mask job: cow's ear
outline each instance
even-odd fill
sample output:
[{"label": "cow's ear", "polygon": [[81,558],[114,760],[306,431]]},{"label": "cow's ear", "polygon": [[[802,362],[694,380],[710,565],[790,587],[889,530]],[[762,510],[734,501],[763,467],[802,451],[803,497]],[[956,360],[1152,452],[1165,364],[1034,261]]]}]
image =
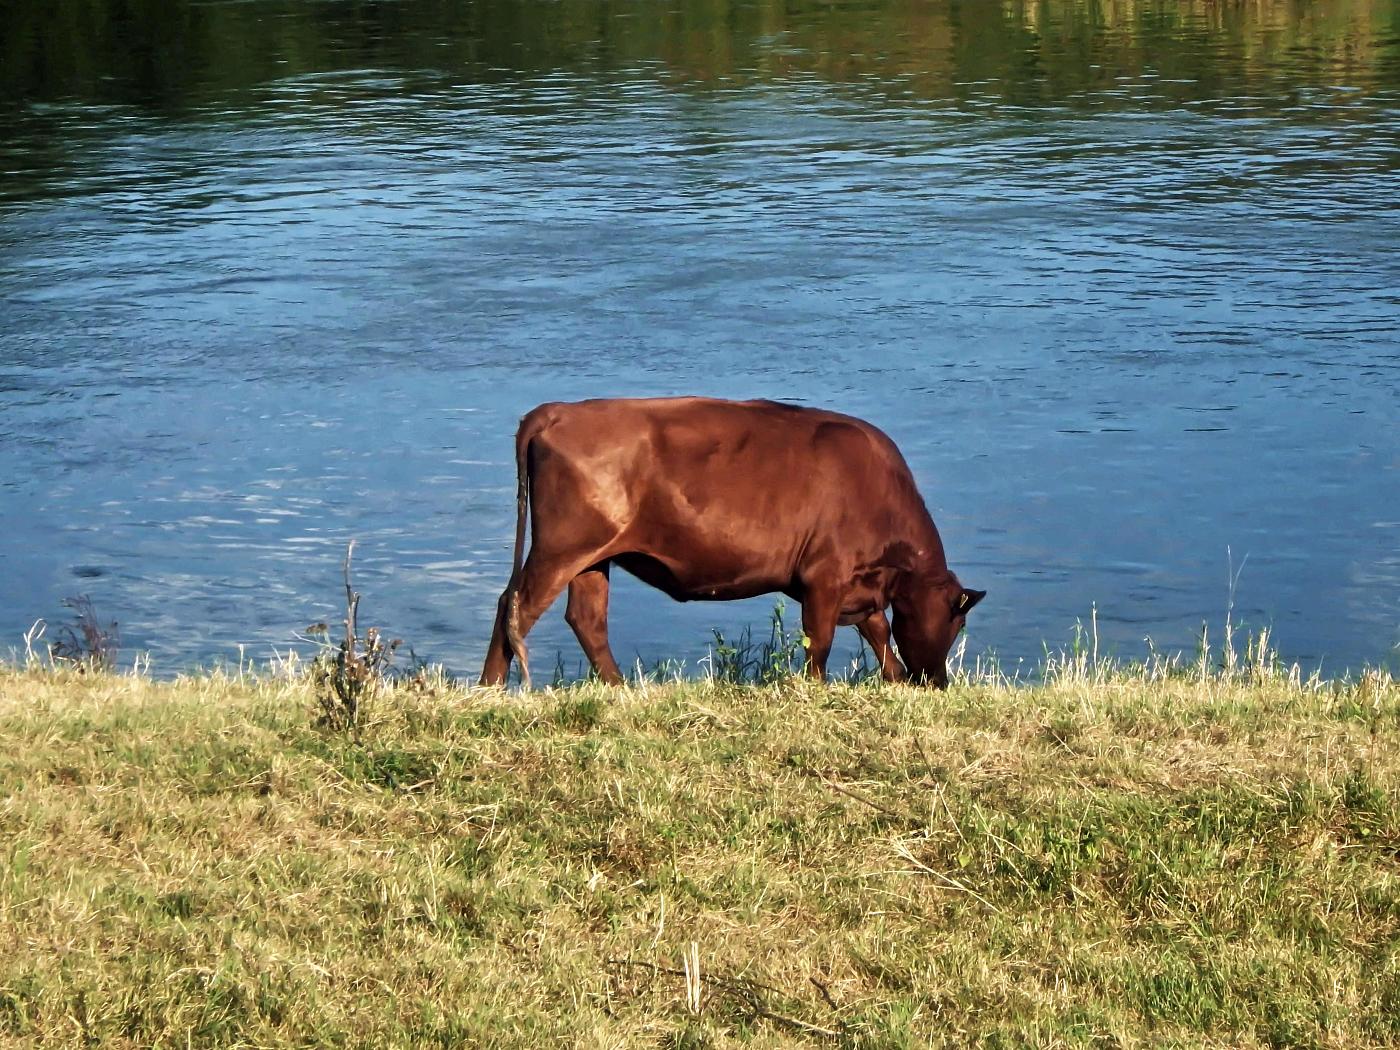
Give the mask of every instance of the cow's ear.
[{"label": "cow's ear", "polygon": [[964,588],[956,600],[954,606],[956,614],[965,615],[984,598],[987,592]]}]

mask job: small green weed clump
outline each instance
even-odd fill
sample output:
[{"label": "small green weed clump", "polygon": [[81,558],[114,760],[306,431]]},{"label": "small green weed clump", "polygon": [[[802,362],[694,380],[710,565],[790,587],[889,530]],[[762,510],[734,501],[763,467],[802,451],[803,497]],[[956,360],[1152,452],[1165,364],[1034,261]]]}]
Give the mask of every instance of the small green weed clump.
[{"label": "small green weed clump", "polygon": [[324,623],[311,624],[305,632],[320,641],[320,650],[312,660],[307,675],[319,707],[318,725],[334,730],[356,730],[360,722],[362,703],[385,686],[394,654],[402,642],[398,639],[385,642],[378,627],[370,627],[361,638],[358,628],[358,613],[361,595],[352,588],[350,568],[355,544],[353,540],[348,543],[343,563],[346,608],[343,639],[334,646],[329,641],[329,626]]},{"label": "small green weed clump", "polygon": [[[755,641],[751,628],[745,626],[736,639],[726,639],[721,631],[713,630],[713,645],[703,666],[709,680],[734,684],[772,685],[802,673],[805,666],[809,640],[800,627],[790,628],[786,622],[787,603],[780,597],[775,603],[770,619],[770,632],[767,640]],[[878,673],[868,648],[863,645],[857,657],[845,674],[847,680],[855,682],[867,680]]]},{"label": "small green weed clump", "polygon": [[[56,628],[53,639],[47,644],[47,654],[50,665],[83,671],[109,671],[114,668],[120,644],[118,624],[114,621],[105,624],[98,618],[91,598],[85,594],[63,600],[62,604],[73,611],[73,623],[60,625]],[[25,637],[28,663],[32,665],[40,661],[33,647],[45,634],[48,626],[42,619],[35,622]]]}]

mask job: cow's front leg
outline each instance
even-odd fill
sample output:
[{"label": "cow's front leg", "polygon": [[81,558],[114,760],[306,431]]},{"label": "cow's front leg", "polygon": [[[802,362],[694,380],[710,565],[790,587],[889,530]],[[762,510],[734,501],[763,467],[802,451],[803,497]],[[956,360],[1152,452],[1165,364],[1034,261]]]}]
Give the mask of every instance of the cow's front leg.
[{"label": "cow's front leg", "polygon": [[857,630],[879,660],[882,677],[889,682],[901,682],[907,677],[905,671],[899,660],[895,657],[892,646],[890,626],[884,610],[879,609],[856,624]]},{"label": "cow's front leg", "polygon": [[802,599],[802,623],[807,651],[806,669],[809,676],[820,681],[826,679],[826,666],[839,616],[840,606],[839,596],[835,591],[820,589],[808,589]]}]

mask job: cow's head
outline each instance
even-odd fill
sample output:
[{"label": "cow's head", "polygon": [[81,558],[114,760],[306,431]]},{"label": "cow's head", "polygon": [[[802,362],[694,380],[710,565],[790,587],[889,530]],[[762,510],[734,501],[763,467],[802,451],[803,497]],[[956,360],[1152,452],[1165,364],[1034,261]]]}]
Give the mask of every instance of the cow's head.
[{"label": "cow's head", "polygon": [[967,613],[985,596],[986,592],[967,589],[954,576],[950,575],[930,585],[910,588],[908,593],[896,596],[893,605],[893,634],[911,682],[945,688],[947,684],[947,656],[964,625]]}]

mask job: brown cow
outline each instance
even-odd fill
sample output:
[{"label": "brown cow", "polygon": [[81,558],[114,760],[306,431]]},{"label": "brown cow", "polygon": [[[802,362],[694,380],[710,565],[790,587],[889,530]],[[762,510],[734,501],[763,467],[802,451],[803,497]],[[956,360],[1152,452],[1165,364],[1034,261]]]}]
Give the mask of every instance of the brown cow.
[{"label": "brown cow", "polygon": [[[947,682],[946,657],[970,610],[986,592],[965,589],[947,566],[940,538],[901,453],[885,434],[868,423],[837,413],[766,401],[735,402],[690,397],[669,399],[625,399],[543,404],[524,416],[517,434],[518,512],[512,576],[500,600],[481,684],[504,684],[512,657],[519,658],[523,683],[530,685],[524,636],[566,585],[569,590],[566,618],[598,675],[609,684],[623,681],[607,636],[608,573],[614,564],[680,601],[738,599],[780,591],[801,603],[809,674],[822,679],[837,624],[854,625],[879,657],[886,680],[903,680],[905,671],[891,651],[886,607],[893,606],[893,637],[911,678],[942,688]],[[522,566],[527,509],[533,504],[532,544]]]}]

